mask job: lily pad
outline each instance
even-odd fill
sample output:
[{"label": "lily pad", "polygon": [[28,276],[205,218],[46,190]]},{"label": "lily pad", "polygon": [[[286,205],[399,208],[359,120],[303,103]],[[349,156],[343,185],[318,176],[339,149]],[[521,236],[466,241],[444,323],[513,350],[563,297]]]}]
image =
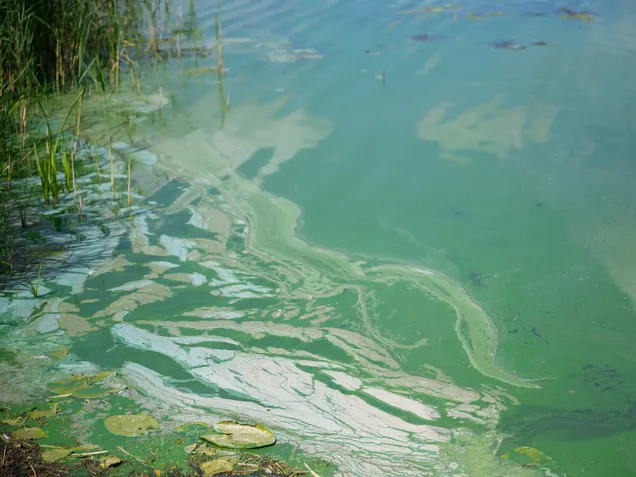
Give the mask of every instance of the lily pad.
[{"label": "lily pad", "polygon": [[18,416],[17,418],[3,420],[0,422],[10,425],[15,426],[20,425],[25,422],[25,417],[21,416]]},{"label": "lily pad", "polygon": [[259,424],[254,426],[252,425],[243,424],[232,421],[220,421],[214,426],[214,430],[221,434],[211,434],[199,436],[204,440],[220,447],[238,449],[251,449],[269,446],[274,444],[276,440],[272,431],[265,427]]},{"label": "lily pad", "polygon": [[104,371],[98,373],[94,376],[90,378],[91,382],[96,383],[100,382],[113,375],[114,375],[114,371]]},{"label": "lily pad", "polygon": [[29,418],[33,419],[37,419],[42,418],[51,417],[57,414],[58,410],[58,404],[55,404],[54,406],[48,409],[40,410],[36,409],[32,410],[29,414]]},{"label": "lily pad", "polygon": [[88,381],[86,377],[82,376],[72,376],[72,377],[64,379],[52,381],[47,386],[49,390],[60,395],[71,394],[81,389],[88,387]]},{"label": "lily pad", "polygon": [[205,477],[211,477],[218,474],[223,473],[230,472],[234,470],[234,463],[237,461],[233,458],[226,457],[224,458],[220,458],[205,462],[200,465],[202,471]]},{"label": "lily pad", "polygon": [[103,457],[100,461],[100,466],[102,469],[106,469],[120,465],[123,461],[121,459],[115,456],[109,456],[111,455]]},{"label": "lily pad", "polygon": [[64,448],[60,447],[61,448],[55,448],[49,449],[43,452],[42,457],[45,462],[49,463],[54,462],[70,455],[73,451],[73,449]]},{"label": "lily pad", "polygon": [[73,397],[84,399],[91,399],[100,398],[105,396],[113,392],[114,390],[110,388],[96,387],[88,387],[86,388],[82,388],[75,391],[72,394]]},{"label": "lily pad", "polygon": [[117,415],[106,418],[104,422],[105,426],[111,433],[124,436],[131,437],[144,435],[147,431],[158,428],[159,424],[152,416],[141,414],[139,415]]},{"label": "lily pad", "polygon": [[46,437],[47,433],[38,427],[31,427],[29,428],[23,428],[18,430],[13,433],[13,437],[19,439],[23,439],[27,440],[34,439],[40,439]]}]

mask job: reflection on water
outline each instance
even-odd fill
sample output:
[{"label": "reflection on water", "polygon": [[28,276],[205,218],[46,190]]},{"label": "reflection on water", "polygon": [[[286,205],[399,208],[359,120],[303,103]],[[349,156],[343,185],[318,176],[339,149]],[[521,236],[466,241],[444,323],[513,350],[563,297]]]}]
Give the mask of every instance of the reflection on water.
[{"label": "reflection on water", "polygon": [[[150,146],[136,158],[135,182],[139,200],[128,220],[113,222],[109,245],[114,259],[95,258],[73,290],[63,288],[51,299],[2,298],[5,311],[29,323],[5,333],[26,349],[46,335],[49,347],[70,349],[64,369],[89,365],[119,370],[131,389],[127,392],[160,419],[165,431],[189,421],[214,422],[223,417],[263,423],[275,431],[280,442],[335,464],[335,475],[490,475],[628,475],[633,470],[634,409],[636,358],[633,347],[636,266],[631,245],[635,227],[633,147],[634,107],[629,101],[633,69],[624,59],[633,49],[633,34],[617,11],[583,12],[527,3],[428,5],[407,1],[359,5],[351,2],[236,2],[222,4],[225,74],[204,74],[217,58],[168,60],[148,88],[163,91],[161,112],[141,120],[136,141]],[[217,2],[201,2],[187,16],[204,33],[203,46],[213,49]]]}]

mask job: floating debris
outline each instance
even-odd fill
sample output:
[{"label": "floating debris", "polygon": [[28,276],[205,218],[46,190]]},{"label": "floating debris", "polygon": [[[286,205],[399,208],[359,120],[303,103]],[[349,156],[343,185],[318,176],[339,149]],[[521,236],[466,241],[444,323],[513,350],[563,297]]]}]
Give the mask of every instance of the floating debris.
[{"label": "floating debris", "polygon": [[106,469],[120,465],[122,461],[119,457],[108,455],[110,456],[105,456],[100,459],[100,466],[102,469]]},{"label": "floating debris", "polygon": [[213,67],[206,67],[204,68],[198,68],[188,69],[184,71],[185,74],[189,76],[199,75],[206,74],[211,74],[216,73],[218,72],[217,68]]},{"label": "floating debris", "polygon": [[507,15],[507,13],[505,12],[498,11],[495,11],[491,12],[487,12],[478,14],[474,13],[469,13],[465,14],[466,17],[473,20],[477,20],[480,21],[490,17],[497,17]]},{"label": "floating debris", "polygon": [[430,6],[423,8],[417,9],[403,10],[398,13],[405,14],[431,13],[441,13],[446,11],[455,10],[459,8],[459,6],[454,4],[447,5],[436,5]]},{"label": "floating debris", "polygon": [[530,46],[541,47],[546,46],[550,46],[551,44],[547,42],[543,41],[538,41],[534,42],[527,46],[525,45],[518,44],[511,40],[503,40],[505,41],[494,42],[488,44],[497,49],[502,49],[518,51],[525,50]]},{"label": "floating debris", "polygon": [[276,63],[291,63],[306,60],[317,60],[323,58],[324,55],[317,50],[309,48],[310,49],[283,49],[271,52],[267,55],[267,59],[271,62]]},{"label": "floating debris", "polygon": [[566,18],[577,20],[585,22],[593,22],[595,15],[590,12],[586,11],[577,11],[567,8],[562,8],[557,11],[561,17]]},{"label": "floating debris", "polygon": [[253,425],[242,424],[234,421],[220,421],[214,426],[214,430],[220,434],[211,434],[199,436],[204,440],[220,447],[239,449],[251,449],[264,447],[275,444],[276,440],[271,430],[259,424]]},{"label": "floating debris", "polygon": [[378,56],[383,54],[384,53],[376,51],[370,50],[365,50],[364,53],[370,56]]},{"label": "floating debris", "polygon": [[445,37],[440,37],[436,35],[431,35],[427,33],[424,34],[410,35],[407,37],[411,40],[420,42],[439,41],[449,39]]},{"label": "floating debris", "polygon": [[198,447],[198,444],[193,444],[185,447],[184,450],[187,453],[185,454],[190,454],[195,451]]},{"label": "floating debris", "polygon": [[111,416],[105,419],[104,424],[108,431],[114,434],[130,437],[140,436],[146,434],[148,431],[159,428],[158,422],[150,415],[141,414],[139,415],[119,415]]},{"label": "floating debris", "polygon": [[499,49],[513,50],[517,51],[524,50],[528,47],[518,44],[510,40],[504,40],[506,41],[502,41],[491,43],[491,44],[494,48]]}]

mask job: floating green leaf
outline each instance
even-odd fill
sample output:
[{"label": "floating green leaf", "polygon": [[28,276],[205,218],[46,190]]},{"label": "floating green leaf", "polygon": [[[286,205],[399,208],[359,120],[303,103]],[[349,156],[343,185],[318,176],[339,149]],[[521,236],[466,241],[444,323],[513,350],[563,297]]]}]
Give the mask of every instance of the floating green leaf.
[{"label": "floating green leaf", "polygon": [[153,429],[157,429],[160,425],[152,416],[141,414],[139,415],[117,415],[106,418],[104,422],[105,426],[111,433],[119,435],[131,437],[136,436],[140,436]]},{"label": "floating green leaf", "polygon": [[88,387],[88,379],[83,376],[72,376],[72,377],[64,379],[52,381],[47,386],[49,390],[55,393],[64,395],[67,394],[71,394],[81,389]]},{"label": "floating green leaf", "polygon": [[40,439],[46,437],[47,433],[38,427],[32,427],[28,428],[24,428],[14,432],[13,437],[17,439],[23,439],[27,440],[32,439]]},{"label": "floating green leaf", "polygon": [[90,381],[94,383],[100,382],[113,375],[114,375],[114,371],[104,371],[98,373],[90,378]]},{"label": "floating green leaf", "polygon": [[[102,397],[113,390],[104,388],[90,388],[90,391],[82,391],[88,388],[93,383],[98,383],[113,375],[113,371],[103,371],[92,376],[80,375],[53,381],[48,384],[48,389],[53,392],[62,395],[72,394],[76,397],[83,398],[91,398]],[[99,389],[102,391],[94,391],[94,389]]]},{"label": "floating green leaf", "polygon": [[18,416],[17,418],[3,420],[0,422],[10,425],[14,426],[23,424],[24,423],[26,419],[22,416]]},{"label": "floating green leaf", "polygon": [[271,430],[259,424],[254,426],[245,424],[241,424],[233,421],[221,421],[214,426],[214,430],[220,434],[211,434],[199,436],[202,439],[220,447],[240,449],[250,449],[263,447],[273,445],[276,441],[275,437]]},{"label": "floating green leaf", "polygon": [[77,398],[88,399],[100,398],[105,396],[113,392],[114,390],[110,388],[96,387],[88,387],[86,388],[82,388],[77,390],[72,393],[72,396]]},{"label": "floating green leaf", "polygon": [[29,414],[29,418],[34,419],[42,418],[51,417],[57,414],[58,410],[58,404],[55,404],[54,406],[48,409],[44,410],[40,410],[36,409],[32,410]]},{"label": "floating green leaf", "polygon": [[71,449],[61,447],[59,448],[52,448],[47,450],[43,452],[42,457],[45,462],[49,463],[54,462],[68,456],[74,451]]},{"label": "floating green leaf", "polygon": [[209,477],[222,473],[231,472],[234,468],[235,458],[225,457],[202,463],[200,466],[204,476]]}]

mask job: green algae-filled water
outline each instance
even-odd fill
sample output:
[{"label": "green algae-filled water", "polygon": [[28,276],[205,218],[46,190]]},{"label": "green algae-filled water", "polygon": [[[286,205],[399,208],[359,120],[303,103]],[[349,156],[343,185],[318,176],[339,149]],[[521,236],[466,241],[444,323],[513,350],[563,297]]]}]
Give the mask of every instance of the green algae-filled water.
[{"label": "green algae-filled water", "polygon": [[331,474],[345,476],[636,476],[636,177],[635,10],[628,2],[578,3],[467,1],[453,5],[408,1],[223,1],[219,17],[216,0],[182,6],[185,18],[200,28],[204,45],[214,45],[214,21],[222,20],[224,73],[221,91],[217,76],[204,70],[216,66],[216,56],[185,57],[160,63],[149,89],[167,100],[164,108],[138,124],[136,142],[148,144],[152,160],[134,167],[133,182],[139,198],[131,219],[119,222],[112,257],[85,264],[84,278],[46,285],[57,290],[53,299],[4,298],[5,316],[21,310],[26,327],[5,327],[0,331],[7,348],[17,339],[63,344],[70,354],[46,371],[61,374],[75,368],[116,371],[129,388],[128,396],[157,418],[164,432],[188,421],[215,422],[224,417],[265,424],[275,432],[280,444],[332,464]]}]

